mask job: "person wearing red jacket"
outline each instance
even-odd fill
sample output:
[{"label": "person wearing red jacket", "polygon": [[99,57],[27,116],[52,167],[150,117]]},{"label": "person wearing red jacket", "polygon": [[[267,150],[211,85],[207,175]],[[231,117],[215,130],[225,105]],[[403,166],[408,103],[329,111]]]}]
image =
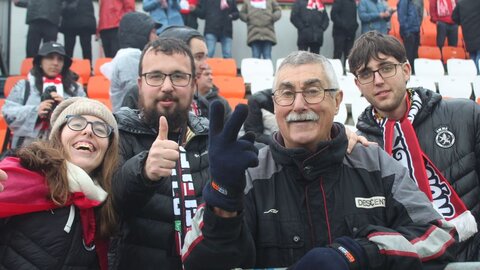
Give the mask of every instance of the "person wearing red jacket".
[{"label": "person wearing red jacket", "polygon": [[121,19],[124,14],[135,10],[135,0],[99,0],[99,20],[97,30],[97,37],[100,36],[102,43],[104,51],[105,57],[113,58],[118,50],[119,49],[118,36],[117,34],[119,25]]},{"label": "person wearing red jacket", "polygon": [[458,0],[429,0],[430,6],[430,11],[431,21],[436,24],[437,28],[437,37],[436,39],[437,45],[441,50],[445,42],[446,37],[448,40],[448,46],[456,47],[458,43],[458,25],[453,21],[452,16],[453,9],[454,9]]}]

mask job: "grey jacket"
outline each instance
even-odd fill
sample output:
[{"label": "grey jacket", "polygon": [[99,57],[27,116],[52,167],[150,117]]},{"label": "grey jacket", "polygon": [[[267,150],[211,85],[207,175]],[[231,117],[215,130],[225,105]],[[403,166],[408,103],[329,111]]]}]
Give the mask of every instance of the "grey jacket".
[{"label": "grey jacket", "polygon": [[247,23],[248,30],[247,43],[249,45],[255,41],[269,41],[276,45],[276,38],[275,34],[274,23],[281,18],[281,9],[276,0],[266,0],[266,9],[253,7],[250,0],[245,0],[241,10],[239,14],[241,20]]},{"label": "grey jacket", "polygon": [[27,7],[26,24],[29,24],[36,20],[43,19],[41,20],[46,20],[55,25],[59,26],[61,14],[63,0],[30,0]]}]

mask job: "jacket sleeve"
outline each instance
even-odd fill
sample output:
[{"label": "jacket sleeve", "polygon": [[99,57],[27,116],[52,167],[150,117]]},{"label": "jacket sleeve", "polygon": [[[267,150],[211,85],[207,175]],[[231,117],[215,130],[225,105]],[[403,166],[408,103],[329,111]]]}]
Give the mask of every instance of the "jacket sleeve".
[{"label": "jacket sleeve", "polygon": [[158,0],[143,0],[143,10],[149,12],[153,11],[154,10],[160,6]]},{"label": "jacket sleeve", "polygon": [[248,22],[248,16],[250,5],[248,0],[245,0],[239,13],[239,17],[241,21],[249,23]]},{"label": "jacket sleeve", "polygon": [[34,85],[30,84],[30,94],[27,100],[27,104],[24,105],[24,99],[26,80],[20,80],[13,88],[11,92],[8,96],[2,108],[2,112],[9,128],[18,136],[25,136],[34,138],[38,136],[38,131],[35,131],[35,126],[38,119],[38,111],[39,103],[30,104],[28,101],[32,96],[32,92],[36,91]]},{"label": "jacket sleeve", "polygon": [[332,22],[338,27],[342,29],[345,29],[342,18],[341,19],[340,15],[342,8],[342,1],[338,0],[333,2],[330,15]]},{"label": "jacket sleeve", "polygon": [[239,11],[237,7],[236,1],[233,0],[229,2],[230,7],[229,11],[229,15],[232,21],[237,20],[239,17]]},{"label": "jacket sleeve", "polygon": [[273,22],[280,20],[282,12],[281,13],[281,9],[277,1],[276,0],[272,0],[272,8],[273,14],[272,16]]},{"label": "jacket sleeve", "polygon": [[196,14],[198,18],[203,19],[205,19],[206,13],[206,5],[205,0],[199,0],[198,4],[195,10],[195,14]]},{"label": "jacket sleeve", "polygon": [[326,11],[327,10],[323,10],[322,12],[322,16],[321,27],[323,30],[324,31],[328,28],[329,22],[330,22],[328,14]]},{"label": "jacket sleeve", "polygon": [[255,246],[252,237],[244,220],[244,214],[242,213],[233,218],[222,218],[214,214],[212,210],[207,206],[203,205],[197,211],[193,220],[191,230],[186,234],[185,241],[182,251],[182,261],[186,270],[203,269],[217,269],[252,268],[255,260]]},{"label": "jacket sleeve", "polygon": [[459,8],[459,7],[458,3],[453,10],[452,13],[452,19],[456,24],[461,25],[461,20]]},{"label": "jacket sleeve", "polygon": [[292,8],[290,18],[291,23],[299,30],[305,28],[302,18],[300,16],[300,6],[299,1],[295,1],[295,2]]},{"label": "jacket sleeve", "polygon": [[430,18],[432,22],[436,23],[438,21],[437,6],[437,0],[429,0],[429,4]]},{"label": "jacket sleeve", "polygon": [[376,21],[380,20],[380,15],[378,12],[370,11],[368,8],[368,3],[365,2],[367,1],[360,1],[358,8],[358,14],[361,22],[362,21],[364,23],[373,22],[371,21]]},{"label": "jacket sleeve", "polygon": [[135,11],[136,10],[135,1],[136,0],[124,0],[123,7],[124,13],[131,12]]},{"label": "jacket sleeve", "polygon": [[360,242],[367,254],[370,269],[421,269],[421,264],[446,264],[453,261],[452,245],[456,241],[451,235],[456,235],[453,225],[447,222],[434,210],[430,201],[409,177],[407,169],[388,155],[380,148],[376,147],[379,158],[379,169],[386,194],[390,194],[385,198],[386,226],[370,225],[359,228],[354,237],[369,241]]},{"label": "jacket sleeve", "polygon": [[404,33],[404,29],[408,29],[408,27],[407,27],[409,23],[408,18],[408,1],[404,0],[400,0],[397,5],[398,22],[399,22],[400,27],[400,31],[402,35],[405,35],[407,33]]}]

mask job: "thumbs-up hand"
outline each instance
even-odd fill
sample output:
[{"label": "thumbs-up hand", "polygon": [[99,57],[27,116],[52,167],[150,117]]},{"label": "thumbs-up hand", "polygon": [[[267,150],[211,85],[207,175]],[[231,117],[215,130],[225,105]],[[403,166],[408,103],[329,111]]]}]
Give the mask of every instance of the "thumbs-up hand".
[{"label": "thumbs-up hand", "polygon": [[154,181],[158,181],[163,177],[167,177],[171,176],[172,171],[175,167],[176,163],[179,158],[179,145],[175,142],[168,139],[168,123],[165,117],[161,116],[159,120],[159,130],[158,135],[156,139],[150,148],[148,156],[145,164],[144,171],[145,175],[149,180]]},{"label": "thumbs-up hand", "polygon": [[242,137],[237,139],[238,133],[248,114],[248,109],[247,105],[241,104],[237,106],[227,122],[224,125],[224,106],[219,101],[215,101],[210,104],[209,146],[208,150],[211,179],[210,183],[206,185],[203,191],[203,197],[208,206],[216,207],[229,212],[241,211],[243,209],[244,189],[246,184],[245,177],[246,168],[258,166],[258,151],[253,143],[255,137],[253,133],[247,133]]}]

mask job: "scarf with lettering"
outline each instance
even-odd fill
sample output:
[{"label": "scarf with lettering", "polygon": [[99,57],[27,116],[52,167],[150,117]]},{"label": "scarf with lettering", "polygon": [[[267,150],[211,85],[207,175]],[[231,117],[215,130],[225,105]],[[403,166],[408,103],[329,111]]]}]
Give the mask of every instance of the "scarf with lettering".
[{"label": "scarf with lettering", "polygon": [[67,161],[67,173],[69,190],[71,194],[65,205],[59,205],[54,203],[50,198],[50,192],[44,175],[38,172],[32,171],[25,168],[20,165],[20,159],[15,157],[8,157],[0,162],[0,169],[4,170],[7,174],[8,178],[5,182],[4,191],[0,192],[0,218],[4,218],[37,212],[66,207],[73,205],[79,209],[84,243],[87,246],[97,246],[96,250],[102,270],[106,270],[108,266],[107,261],[107,252],[108,248],[105,240],[95,239],[96,223],[94,208],[98,206],[106,199],[108,194],[98,185],[89,176],[83,169]]},{"label": "scarf with lettering", "polygon": [[308,0],[307,5],[307,9],[312,10],[317,9],[319,11],[323,11],[325,9],[324,4],[320,1],[322,0]]},{"label": "scarf with lettering", "polygon": [[454,224],[458,233],[460,241],[464,241],[477,232],[477,225],[475,219],[471,213],[443,175],[435,165],[422,150],[419,143],[414,129],[412,125],[416,115],[422,106],[421,100],[417,93],[413,91],[408,91],[406,100],[407,106],[406,114],[398,121],[387,119],[383,119],[376,115],[377,122],[384,128],[384,139],[385,151],[409,170],[410,177],[414,180],[421,191],[425,193],[438,213],[442,215],[444,219]]},{"label": "scarf with lettering", "polygon": [[[172,174],[171,178],[172,184],[173,206],[174,214],[175,246],[178,255],[181,255],[181,251],[185,235],[188,229],[191,227],[193,218],[197,208],[197,203],[194,186],[189,163],[187,159],[186,151],[181,142],[183,142],[182,135],[179,138],[179,147],[180,157],[176,164],[176,168],[172,170]],[[188,128],[187,133],[187,142],[190,135],[191,131]]]}]

